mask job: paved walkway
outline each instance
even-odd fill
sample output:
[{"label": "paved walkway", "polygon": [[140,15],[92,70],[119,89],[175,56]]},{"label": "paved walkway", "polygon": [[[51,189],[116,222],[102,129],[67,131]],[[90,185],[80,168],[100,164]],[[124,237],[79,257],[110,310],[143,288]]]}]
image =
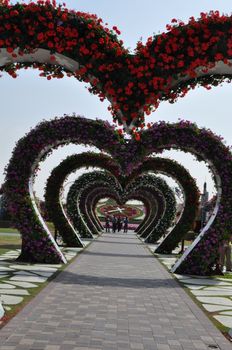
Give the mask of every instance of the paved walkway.
[{"label": "paved walkway", "polygon": [[232,349],[231,345],[213,325],[199,308],[192,301],[180,286],[150,252],[134,235],[110,234],[105,234],[94,242],[69,266],[55,279],[14,318],[0,331],[0,350],[85,350],[89,349],[120,350],[132,349],[137,350],[177,350]]}]

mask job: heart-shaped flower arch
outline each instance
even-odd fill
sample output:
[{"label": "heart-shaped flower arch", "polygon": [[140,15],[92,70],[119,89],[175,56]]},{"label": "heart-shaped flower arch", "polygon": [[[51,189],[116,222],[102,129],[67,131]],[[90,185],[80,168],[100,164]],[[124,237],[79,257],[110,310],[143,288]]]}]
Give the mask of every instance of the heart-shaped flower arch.
[{"label": "heart-shaped flower arch", "polygon": [[172,225],[175,217],[176,211],[176,202],[175,197],[172,191],[163,179],[160,178],[153,175],[140,175],[126,187],[126,191],[132,192],[135,188],[145,188],[151,186],[153,186],[158,189],[162,192],[165,199],[165,215],[163,215],[158,224],[154,226],[152,230],[143,230],[141,233],[141,237],[147,239],[151,236],[155,237],[155,241],[157,240],[167,233],[168,228]]},{"label": "heart-shaped flower arch", "polygon": [[[108,170],[116,177],[123,186],[125,186],[141,173],[146,172],[160,172],[175,179],[182,189],[185,199],[185,204],[183,213],[179,222],[172,231],[165,239],[161,245],[170,252],[175,248],[183,237],[193,226],[196,216],[198,208],[199,193],[195,181],[184,167],[173,160],[156,157],[157,158],[150,157],[143,162],[141,166],[137,169],[127,178],[120,175],[120,167],[113,159],[106,155],[88,152],[80,154],[69,156],[58,165],[52,172],[47,181],[45,192],[45,200],[48,213],[54,223],[56,228],[60,233],[65,243],[71,245],[73,241],[68,237],[73,235],[73,229],[67,223],[67,219],[60,203],[60,196],[63,184],[68,175],[83,166],[93,166]],[[138,234],[144,233],[143,237],[148,237],[147,242],[152,243],[158,240],[164,232],[155,229],[152,234],[146,223],[147,230],[142,230],[144,226],[137,230]],[[93,231],[97,234],[97,231],[92,227]],[[65,237],[62,236],[65,231]]]},{"label": "heart-shaped flower arch", "polygon": [[[142,202],[144,206],[146,213],[145,217],[142,221],[144,230],[147,230],[147,235],[152,231],[154,226],[158,225],[159,221],[165,214],[165,201],[163,196],[161,192],[152,186],[148,187],[144,187],[140,189],[139,188],[133,193],[127,195],[127,201],[132,200],[138,200]],[[99,199],[101,199],[100,195],[94,198],[92,207],[95,208]]]},{"label": "heart-shaped flower arch", "polygon": [[79,233],[83,237],[93,237],[93,234],[98,234],[98,232],[91,232],[91,229],[86,225],[85,218],[82,217],[80,208],[79,201],[80,196],[84,190],[90,186],[92,189],[92,186],[96,187],[101,186],[107,186],[112,189],[114,193],[118,195],[118,198],[120,198],[121,192],[121,187],[119,182],[110,173],[101,171],[96,171],[88,173],[79,176],[77,180],[73,183],[68,192],[67,199],[67,212],[69,217],[70,217],[74,227]]},{"label": "heart-shaped flower arch", "polygon": [[[159,219],[158,212],[158,207],[160,207],[163,205],[159,199],[163,200],[163,197],[153,195],[152,190],[147,191],[143,190],[142,192],[138,191],[134,195],[128,196],[128,200],[132,199],[141,201],[143,203],[145,210],[145,216],[141,223],[144,223],[144,227],[146,227],[155,220]],[[119,203],[119,198],[116,196],[114,197],[111,190],[107,188],[102,188],[100,187],[90,192],[88,196],[89,202],[85,209],[86,213],[87,214],[94,218],[92,221],[96,220],[96,225],[99,221],[96,212],[97,206],[100,199],[106,198],[110,198],[114,199],[116,203]],[[104,230],[100,222],[99,230]],[[80,202],[83,200],[80,198]]]},{"label": "heart-shaped flower arch", "polygon": [[117,136],[111,127],[107,123],[100,121],[94,121],[83,118],[71,117],[65,117],[60,119],[55,119],[50,122],[43,122],[24,137],[17,144],[7,169],[6,181],[4,185],[4,191],[8,199],[8,209],[12,216],[12,220],[16,228],[18,228],[22,235],[22,251],[19,259],[23,261],[49,262],[54,263],[66,261],[64,257],[44,222],[41,217],[33,197],[33,180],[40,161],[44,160],[49,153],[60,145],[69,144],[67,143],[86,144],[91,145],[108,152],[114,155],[114,146],[121,147]]},{"label": "heart-shaped flower arch", "polygon": [[[145,216],[142,222],[142,224],[145,220],[145,227],[156,217],[157,213],[158,206],[162,204],[158,201],[160,197],[154,197],[150,190],[148,191],[150,192],[143,190],[145,191],[139,191],[131,196],[128,197],[128,200],[132,199],[142,201],[144,206],[145,212]],[[87,212],[94,216],[99,224],[99,229],[100,231],[104,229],[104,228],[98,218],[97,211],[97,206],[99,203],[100,199],[106,198],[110,198],[114,199],[116,203],[121,201],[120,200],[117,196],[113,197],[112,192],[111,190],[106,187],[107,188],[102,188],[100,187],[95,190],[91,191],[88,196],[89,198],[89,206],[85,208]],[[161,197],[162,199],[163,201],[163,197]],[[80,202],[82,199],[81,197]]]},{"label": "heart-shaped flower arch", "polygon": [[[178,223],[169,234],[165,238],[159,246],[158,248],[159,252],[166,253],[170,253],[176,248],[178,244],[187,232],[192,229],[195,222],[198,211],[199,203],[199,197],[200,195],[196,183],[195,179],[193,179],[187,170],[181,165],[178,162],[168,159],[156,157],[147,157],[144,161],[138,168],[134,170],[130,176],[130,180],[139,175],[149,171],[156,172],[165,174],[163,175],[171,176],[178,184],[182,190],[184,197],[184,207],[183,212],[180,219]],[[158,237],[152,234],[147,241],[149,243],[156,241]]]},{"label": "heart-shaped flower arch", "polygon": [[110,101],[113,118],[119,121],[127,131],[132,132],[134,127],[144,127],[144,114],[150,114],[153,107],[157,108],[160,100],[174,101],[179,96],[184,96],[190,88],[194,88],[197,83],[207,87],[218,84],[225,79],[230,79],[232,71],[231,67],[232,49],[231,41],[232,21],[230,16],[220,15],[217,11],[206,14],[201,14],[201,19],[195,20],[192,16],[188,23],[175,23],[171,26],[167,26],[168,32],[160,34],[148,39],[146,44],[138,43],[135,54],[131,54],[124,48],[121,40],[117,38],[118,31],[116,27],[110,30],[102,25],[102,20],[93,15],[69,10],[59,5],[54,7],[49,1],[25,4],[21,3],[12,5],[7,2],[0,5],[1,24],[0,29],[0,63],[1,69],[16,77],[15,71],[20,68],[30,66],[41,69],[41,76],[62,78],[65,72],[70,76],[74,76],[79,80],[90,83],[90,91],[99,96],[102,101],[105,97]]},{"label": "heart-shaped flower arch", "polygon": [[[91,232],[97,234],[101,234],[104,228],[97,216],[95,212],[95,201],[99,202],[98,201],[103,198],[108,197],[114,200],[115,202],[120,203],[120,198],[116,192],[112,189],[105,185],[105,186],[98,184],[94,183],[94,185],[87,186],[87,188],[83,189],[82,193],[79,199],[79,204],[77,203],[79,207],[81,215],[84,219]],[[67,200],[67,207],[70,211],[70,204]],[[72,218],[76,214],[71,213]]]},{"label": "heart-shaped flower arch", "polygon": [[[217,260],[220,241],[230,237],[230,231],[232,216],[230,209],[232,207],[231,203],[232,187],[231,183],[232,175],[232,156],[229,148],[224,145],[221,138],[215,135],[209,129],[199,129],[194,123],[183,121],[175,124],[162,122],[155,124],[153,128],[142,133],[142,141],[138,145],[138,151],[142,156],[151,154],[154,152],[160,153],[165,149],[178,149],[195,154],[198,160],[204,160],[208,165],[213,174],[217,190],[217,200],[215,209],[207,225],[193,243],[186,251],[174,267],[172,271],[196,274],[208,274]],[[163,247],[156,249],[156,252],[162,252]]]},{"label": "heart-shaped flower arch", "polygon": [[[121,206],[121,199],[120,195],[109,187],[110,186],[104,187],[99,187],[98,183],[95,183],[95,187],[90,185],[85,188],[80,195],[78,207],[79,209],[79,215],[81,219],[84,219],[91,231],[97,233],[97,234],[101,233],[104,229],[101,224],[101,227],[97,228],[97,222],[99,222],[96,213],[95,214],[96,207],[100,199],[107,197],[112,199]],[[68,206],[70,211],[70,215],[73,217],[75,214],[75,209],[68,201]],[[154,209],[155,215],[157,210],[157,201],[154,205]],[[140,195],[140,201],[145,196]],[[73,214],[71,212],[72,208],[74,208]],[[86,192],[88,194],[85,199]]]},{"label": "heart-shaped flower arch", "polygon": [[[141,192],[146,198],[146,193],[144,192],[151,191],[147,193],[147,197],[152,196],[159,202],[157,216],[153,214],[152,223],[155,225],[159,225],[159,219],[168,226],[171,224],[172,217],[175,212],[175,198],[170,188],[166,184],[164,180],[155,177],[151,175],[141,176],[134,182],[134,186],[132,186],[124,193],[116,188],[110,181],[109,175],[106,176],[99,172],[93,172],[95,173],[84,174],[78,178],[70,188],[67,197],[67,212],[72,221],[73,225],[78,231],[81,226],[81,222],[84,227],[84,223],[86,220],[87,212],[86,210],[83,218],[83,208],[89,200],[88,193],[105,183],[112,191],[116,200],[121,203],[125,203],[129,199],[138,197],[137,192]],[[92,233],[98,234],[97,230]],[[153,209],[156,211],[156,205]],[[148,229],[147,234],[150,232]],[[82,196],[84,200],[81,199]],[[154,222],[156,219],[156,224]],[[152,230],[151,226],[150,230]]]},{"label": "heart-shaped flower arch", "polygon": [[[232,220],[232,158],[229,148],[222,143],[221,139],[208,130],[199,128],[190,122],[183,122],[171,124],[163,122],[157,123],[150,129],[141,134],[141,143],[131,140],[121,145],[111,126],[101,121],[94,121],[82,118],[68,116],[63,118],[41,123],[27,135],[18,142],[6,171],[6,181],[4,185],[4,191],[7,197],[9,211],[12,215],[12,220],[21,233],[23,240],[21,259],[34,260],[41,262],[50,262],[65,261],[49,232],[41,223],[38,218],[38,211],[36,205],[32,200],[33,196],[32,184],[35,171],[40,161],[44,159],[49,152],[60,145],[71,143],[91,145],[107,152],[120,164],[123,173],[128,175],[143,162],[143,158],[155,152],[159,153],[166,149],[177,148],[194,154],[207,162],[210,166],[217,186],[218,196],[216,207],[214,214],[208,225],[193,244],[186,252],[175,267],[176,271],[197,274],[207,274],[217,258],[219,242],[230,235]],[[130,158],[133,153],[133,160]]]},{"label": "heart-shaped flower arch", "polygon": [[65,180],[71,173],[77,170],[82,167],[87,167],[91,166],[98,167],[105,169],[109,171],[115,176],[119,176],[120,169],[118,165],[110,157],[100,153],[100,154],[89,152],[84,152],[84,153],[76,155],[69,156],[56,167],[51,173],[47,181],[45,191],[45,201],[47,210],[50,218],[53,222],[57,231],[58,231],[62,238],[65,243],[69,246],[75,245],[80,247],[80,239],[78,236],[77,232],[75,232],[68,222],[60,202],[62,187]]}]

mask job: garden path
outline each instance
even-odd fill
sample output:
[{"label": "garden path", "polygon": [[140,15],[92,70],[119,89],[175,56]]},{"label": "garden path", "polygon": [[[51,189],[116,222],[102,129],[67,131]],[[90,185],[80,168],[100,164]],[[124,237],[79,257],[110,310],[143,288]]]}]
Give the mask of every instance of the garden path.
[{"label": "garden path", "polygon": [[145,349],[154,350],[193,350],[216,349],[227,350],[231,349],[231,345],[215,327],[207,317],[189,297],[178,283],[135,235],[127,234],[105,234],[96,240],[45,288],[14,318],[4,327],[0,331],[0,350],[99,350],[141,350]]}]

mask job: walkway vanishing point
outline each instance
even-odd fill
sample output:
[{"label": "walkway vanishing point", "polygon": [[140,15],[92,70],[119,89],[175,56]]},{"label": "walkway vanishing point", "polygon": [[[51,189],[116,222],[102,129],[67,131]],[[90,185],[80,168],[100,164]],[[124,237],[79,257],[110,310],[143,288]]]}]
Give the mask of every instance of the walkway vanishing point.
[{"label": "walkway vanishing point", "polygon": [[193,350],[216,349],[227,350],[232,349],[231,345],[216,328],[173,278],[136,236],[129,234],[104,234],[95,241],[62,272],[15,317],[4,327],[0,331],[0,350],[124,350],[128,349],[139,350]]}]

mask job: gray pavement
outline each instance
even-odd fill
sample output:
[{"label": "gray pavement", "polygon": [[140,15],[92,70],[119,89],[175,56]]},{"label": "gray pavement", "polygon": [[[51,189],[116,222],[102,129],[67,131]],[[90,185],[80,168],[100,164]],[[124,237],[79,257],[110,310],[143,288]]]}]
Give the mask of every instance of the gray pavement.
[{"label": "gray pavement", "polygon": [[105,234],[94,242],[81,254],[14,318],[0,331],[0,350],[85,350],[89,349],[120,350],[132,349],[137,350],[176,350],[232,349],[231,345],[215,327],[211,322],[146,247],[134,235],[120,234]]}]

